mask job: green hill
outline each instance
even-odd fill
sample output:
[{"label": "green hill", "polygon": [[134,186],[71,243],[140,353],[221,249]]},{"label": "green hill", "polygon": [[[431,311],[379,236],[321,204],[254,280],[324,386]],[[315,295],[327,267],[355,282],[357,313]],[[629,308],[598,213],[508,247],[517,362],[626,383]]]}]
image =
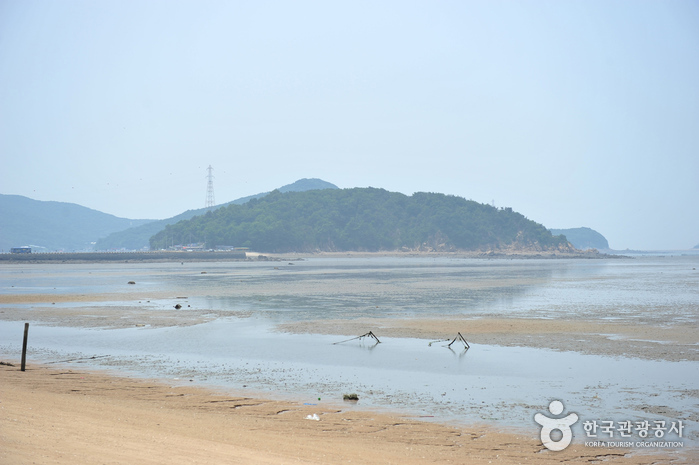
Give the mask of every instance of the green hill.
[{"label": "green hill", "polygon": [[37,251],[77,251],[92,250],[92,242],[111,233],[147,223],[153,220],[134,220],[118,217],[75,204],[50,201],[40,201],[17,195],[8,195],[0,194],[0,249],[6,252],[12,247],[31,246]]},{"label": "green hill", "polygon": [[592,249],[605,250],[610,248],[607,239],[600,233],[592,229],[585,227],[579,227],[581,228],[559,229],[552,229],[550,230],[553,235],[558,235],[563,234],[574,247],[581,250]]},{"label": "green hill", "polygon": [[[224,206],[232,204],[242,204],[254,199],[268,195],[270,192],[266,192],[237,199],[230,202],[212,207],[193,210],[189,210],[176,216],[167,219],[154,221],[150,223],[111,234],[104,238],[99,240],[95,246],[95,250],[113,250],[117,249],[140,250],[149,246],[149,239],[163,229],[169,224],[174,224],[180,221],[189,219],[199,215],[205,214],[207,211],[216,210]],[[277,190],[284,192],[303,191],[315,189],[339,189],[335,185],[319,179],[307,179],[305,178],[284,186]]]},{"label": "green hill", "polygon": [[150,239],[151,249],[160,249],[172,244],[205,241],[208,247],[222,245],[247,247],[260,252],[320,251],[443,250],[478,250],[517,247],[541,250],[572,250],[564,236],[553,236],[545,227],[528,219],[509,208],[500,209],[458,197],[432,193],[417,193],[411,196],[373,188],[355,188],[284,193],[277,191],[241,205],[230,205],[167,227]]}]

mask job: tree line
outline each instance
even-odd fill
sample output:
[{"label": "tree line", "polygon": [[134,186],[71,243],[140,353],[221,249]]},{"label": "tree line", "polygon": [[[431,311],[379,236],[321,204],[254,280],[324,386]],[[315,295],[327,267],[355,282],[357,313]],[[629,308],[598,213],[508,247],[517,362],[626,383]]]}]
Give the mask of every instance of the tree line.
[{"label": "tree line", "polygon": [[204,242],[207,248],[226,246],[248,247],[258,252],[367,251],[390,251],[402,249],[455,250],[480,250],[504,247],[516,244],[526,247],[534,246],[544,250],[568,246],[565,236],[554,236],[543,226],[508,208],[500,209],[456,196],[433,193],[416,193],[411,196],[375,188],[354,188],[350,189],[331,189],[281,193],[277,190],[264,197],[239,205],[230,205],[194,218],[171,225],[150,238],[151,249],[161,249],[173,244]]}]

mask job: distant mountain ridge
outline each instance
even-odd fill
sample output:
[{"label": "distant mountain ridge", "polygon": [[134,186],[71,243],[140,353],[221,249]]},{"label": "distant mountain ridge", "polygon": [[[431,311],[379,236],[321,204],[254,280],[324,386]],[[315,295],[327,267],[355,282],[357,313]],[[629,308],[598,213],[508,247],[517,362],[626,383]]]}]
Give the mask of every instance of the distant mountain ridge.
[{"label": "distant mountain ridge", "polygon": [[150,239],[151,249],[165,248],[171,245],[205,241],[209,249],[221,245],[247,247],[259,252],[373,251],[415,250],[436,251],[524,249],[574,252],[565,236],[554,236],[543,226],[508,208],[500,209],[459,197],[432,193],[416,193],[411,196],[374,188],[354,188],[283,193],[278,191],[240,205],[233,204],[188,220],[169,225]]},{"label": "distant mountain ridge", "polygon": [[[166,224],[183,220],[219,208],[223,205],[195,210],[190,210],[167,220],[135,219],[122,218],[72,203],[49,201],[41,201],[18,195],[0,194],[0,251],[7,252],[13,247],[32,246],[34,252],[77,251],[120,249],[136,250],[148,247],[149,238],[164,228]],[[335,185],[319,179],[302,179],[284,186],[278,190],[290,191],[311,189],[338,188]],[[228,203],[243,203],[269,194],[261,193],[232,201]]]},{"label": "distant mountain ridge", "polygon": [[[243,204],[251,200],[266,196],[270,192],[266,192],[244,197],[222,204],[211,207],[193,210],[189,210],[168,219],[158,220],[135,227],[113,233],[97,241],[95,245],[95,250],[118,250],[122,249],[133,250],[139,250],[149,247],[149,239],[154,235],[163,230],[167,225],[172,224],[195,217],[231,204]],[[279,192],[290,192],[325,189],[338,189],[337,185],[315,178],[304,178],[278,188]]]},{"label": "distant mountain ridge", "polygon": [[590,228],[584,227],[579,228],[559,229],[549,229],[553,235],[559,235],[563,234],[574,247],[580,250],[594,249],[601,250],[605,250],[610,249],[607,239],[600,233]]},{"label": "distant mountain ridge", "polygon": [[92,242],[111,233],[152,222],[146,219],[137,220],[122,218],[72,203],[34,200],[24,196],[0,194],[0,249],[7,253],[11,247],[32,246],[35,251],[83,251],[92,249]]}]

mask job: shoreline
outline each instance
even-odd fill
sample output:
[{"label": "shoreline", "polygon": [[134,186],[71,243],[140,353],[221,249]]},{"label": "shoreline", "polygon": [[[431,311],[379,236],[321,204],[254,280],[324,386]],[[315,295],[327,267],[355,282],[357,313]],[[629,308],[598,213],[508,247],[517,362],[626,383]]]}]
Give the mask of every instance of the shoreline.
[{"label": "shoreline", "polygon": [[632,258],[622,255],[601,253],[596,250],[570,252],[557,250],[502,249],[485,251],[436,251],[402,250],[369,252],[357,251],[333,252],[321,251],[297,253],[293,252],[274,253],[244,252],[199,252],[173,251],[133,252],[64,252],[17,254],[6,253],[0,254],[0,263],[11,264],[39,264],[54,263],[58,264],[103,263],[150,263],[187,262],[236,261],[296,261],[308,258],[350,258],[395,257],[421,258],[438,257],[469,259],[625,259]]},{"label": "shoreline", "polygon": [[[324,464],[354,462],[373,464],[399,463],[407,465],[429,463],[527,463],[550,464],[566,461],[637,464],[694,463],[699,457],[696,448],[667,451],[586,447],[579,440],[560,453],[545,450],[534,430],[528,434],[500,431],[488,426],[476,425],[465,428],[422,421],[403,416],[359,410],[347,405],[327,404],[307,405],[226,394],[199,387],[170,385],[163,381],[135,379],[71,368],[49,367],[30,364],[24,373],[17,368],[0,364],[0,411],[8,426],[0,429],[0,462],[21,465],[37,462],[63,464],[124,463],[174,464],[223,463],[259,464],[280,463]],[[318,421],[305,419],[309,415],[318,415]]]},{"label": "shoreline", "polygon": [[[472,421],[498,420],[494,415],[470,415],[520,407],[516,398],[503,404],[496,395],[454,398],[436,398],[434,410],[420,409],[418,415],[435,415],[432,420],[383,409],[399,404],[403,392],[389,389],[388,403],[375,402],[363,386],[338,387],[337,380],[325,381],[302,370],[299,384],[291,377],[276,383],[260,379],[256,366],[228,364],[207,368],[212,374],[218,369],[244,388],[195,387],[186,371],[169,373],[155,381],[128,375],[128,364],[79,362],[65,364],[71,357],[44,359],[45,366],[30,364],[26,373],[19,372],[18,340],[0,356],[17,367],[0,366],[0,463],[168,463],[344,463],[350,461],[365,463],[544,463],[606,461],[613,463],[698,463],[695,402],[699,394],[682,374],[682,388],[666,400],[643,401],[652,386],[643,381],[621,394],[625,407],[664,417],[692,421],[685,446],[655,450],[629,446],[620,449],[588,445],[581,433],[563,454],[544,450],[531,415],[546,410],[543,402],[525,405],[526,411],[507,426],[460,423],[456,417],[438,416],[438,409]],[[333,308],[334,314],[310,312],[296,322],[291,314],[269,327],[267,344],[289,336],[276,332],[356,336],[371,330],[380,337],[420,339],[416,346],[437,339],[451,339],[460,331],[478,352],[478,345],[517,346],[658,361],[699,360],[694,301],[687,301],[683,319],[659,318],[655,314],[674,315],[663,301],[653,301],[630,312],[611,314],[593,301],[575,311],[552,300],[542,318],[538,309],[507,315],[486,309],[478,313],[456,314],[432,306],[431,293],[449,299],[514,289],[515,298],[527,289],[542,289],[558,277],[546,273],[520,274],[520,269],[615,268],[609,263],[465,263],[466,268],[508,268],[510,274],[460,274],[445,266],[446,272],[424,281],[420,272],[384,276],[384,265],[366,270],[349,261],[346,267],[337,265],[341,260],[295,262],[289,255],[289,267],[273,262],[249,266],[204,264],[126,265],[5,267],[7,285],[0,297],[0,321],[84,329],[169,328],[190,327],[220,319],[250,327],[279,311]],[[691,290],[694,265],[686,263],[659,283],[680,281]],[[401,300],[414,301],[429,312],[402,312]],[[342,392],[359,392],[359,405],[342,402]],[[588,386],[580,384],[577,405],[598,402],[584,398]],[[476,381],[468,388],[495,389],[499,384]],[[206,303],[209,295],[232,300],[238,304]],[[324,397],[317,405],[303,405],[309,394]],[[517,385],[515,392],[539,388],[525,382]],[[312,390],[300,395],[296,388],[312,382]],[[245,386],[274,386],[270,391],[248,390]],[[595,289],[597,281],[584,274],[588,289]],[[274,370],[266,374],[271,381],[280,377]],[[596,385],[588,391],[597,400]],[[223,341],[232,332],[219,332]],[[384,305],[395,311],[383,315]],[[419,259],[404,261],[409,268]],[[318,414],[319,421],[305,419]]]},{"label": "shoreline", "polygon": [[[602,253],[596,250],[583,251],[577,250],[573,252],[556,250],[500,249],[502,250],[474,251],[461,250],[453,251],[421,251],[417,250],[364,252],[360,251],[330,252],[323,251],[304,254],[314,257],[345,258],[398,257],[423,258],[437,257],[471,259],[590,259],[608,259],[631,258],[623,255],[610,254]],[[304,255],[300,254],[285,253],[272,255],[289,257]]]}]

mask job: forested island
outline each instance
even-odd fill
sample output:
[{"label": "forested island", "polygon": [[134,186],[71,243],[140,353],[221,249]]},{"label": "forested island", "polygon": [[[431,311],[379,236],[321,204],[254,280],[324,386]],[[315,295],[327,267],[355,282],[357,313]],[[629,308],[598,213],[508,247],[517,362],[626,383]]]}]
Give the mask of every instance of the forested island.
[{"label": "forested island", "polygon": [[582,250],[592,249],[603,250],[610,249],[607,239],[600,233],[590,228],[584,227],[578,227],[580,228],[558,229],[552,229],[550,230],[553,235],[565,235],[569,242],[576,248]]},{"label": "forested island", "polygon": [[509,208],[498,208],[459,197],[435,193],[416,193],[411,196],[375,188],[353,188],[349,189],[331,189],[281,193],[276,190],[264,197],[239,205],[232,204],[196,217],[170,225],[150,238],[151,250],[164,249],[174,244],[205,243],[207,248],[222,246],[246,247],[259,252],[381,251],[414,250],[438,251],[522,249],[544,251],[575,251],[564,235],[555,236],[542,225],[530,220]]}]

